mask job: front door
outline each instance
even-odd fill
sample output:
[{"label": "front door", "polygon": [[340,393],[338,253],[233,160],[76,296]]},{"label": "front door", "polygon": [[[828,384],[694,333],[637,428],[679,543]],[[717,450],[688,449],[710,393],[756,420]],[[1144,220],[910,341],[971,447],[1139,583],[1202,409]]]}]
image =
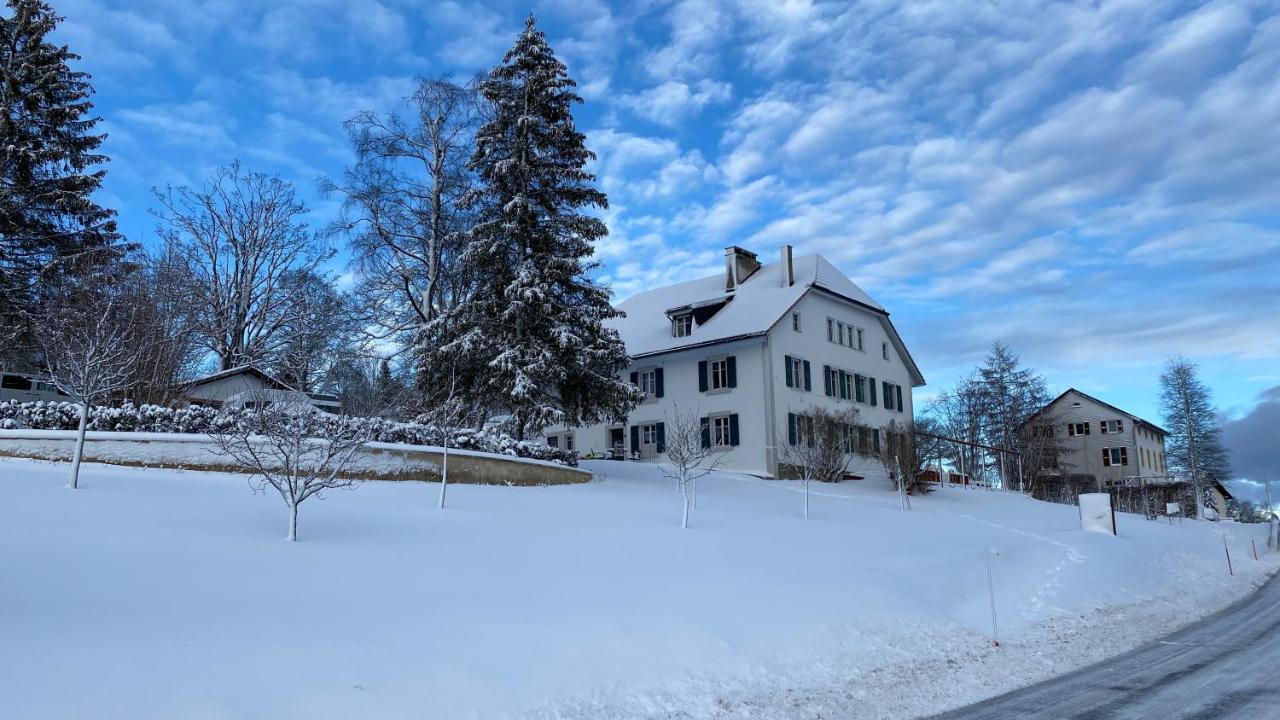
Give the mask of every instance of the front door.
[{"label": "front door", "polygon": [[620,460],[625,459],[626,455],[624,429],[621,427],[609,428],[609,436],[610,458]]}]

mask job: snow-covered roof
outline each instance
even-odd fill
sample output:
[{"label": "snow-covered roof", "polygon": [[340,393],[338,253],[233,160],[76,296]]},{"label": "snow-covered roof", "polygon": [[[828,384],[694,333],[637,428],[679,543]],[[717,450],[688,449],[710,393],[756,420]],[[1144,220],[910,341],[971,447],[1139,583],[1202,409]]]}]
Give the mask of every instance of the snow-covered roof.
[{"label": "snow-covered roof", "polygon": [[254,375],[261,379],[267,386],[282,390],[293,390],[293,388],[261,370],[252,366],[239,366],[194,379],[184,384],[183,387],[189,389],[225,378],[243,374]]},{"label": "snow-covered roof", "polygon": [[[782,283],[782,265],[780,261],[762,265],[733,291],[726,291],[726,277],[724,273],[650,290],[633,296],[618,306],[627,316],[609,321],[609,326],[617,328],[631,357],[641,357],[764,335],[810,290],[818,289],[865,308],[877,316],[912,374],[914,386],[924,385],[924,379],[889,320],[887,311],[825,258],[813,254],[795,257],[793,261],[794,284],[787,286]],[[686,337],[673,337],[668,311],[714,304],[726,300],[724,306]]]}]

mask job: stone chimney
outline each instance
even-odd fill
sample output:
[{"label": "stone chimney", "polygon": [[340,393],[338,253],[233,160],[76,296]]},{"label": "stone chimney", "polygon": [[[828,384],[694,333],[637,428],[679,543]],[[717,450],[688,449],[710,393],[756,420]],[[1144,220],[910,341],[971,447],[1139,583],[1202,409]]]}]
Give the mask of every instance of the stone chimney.
[{"label": "stone chimney", "polygon": [[736,290],[739,285],[744,282],[756,271],[761,267],[756,254],[737,246],[731,246],[725,249],[726,267],[726,290],[730,292]]},{"label": "stone chimney", "polygon": [[781,283],[782,287],[789,287],[794,285],[795,279],[794,275],[793,252],[793,247],[789,244],[781,246],[780,255]]}]

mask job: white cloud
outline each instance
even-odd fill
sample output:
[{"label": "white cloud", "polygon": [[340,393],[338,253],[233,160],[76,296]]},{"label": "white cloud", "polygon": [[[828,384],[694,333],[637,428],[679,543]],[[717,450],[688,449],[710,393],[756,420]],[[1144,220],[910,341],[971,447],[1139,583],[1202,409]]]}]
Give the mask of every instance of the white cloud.
[{"label": "white cloud", "polygon": [[676,126],[699,114],[708,105],[727,101],[731,94],[730,84],[704,80],[698,81],[692,85],[672,80],[634,95],[626,96],[620,101],[638,115],[654,122],[669,126]]}]

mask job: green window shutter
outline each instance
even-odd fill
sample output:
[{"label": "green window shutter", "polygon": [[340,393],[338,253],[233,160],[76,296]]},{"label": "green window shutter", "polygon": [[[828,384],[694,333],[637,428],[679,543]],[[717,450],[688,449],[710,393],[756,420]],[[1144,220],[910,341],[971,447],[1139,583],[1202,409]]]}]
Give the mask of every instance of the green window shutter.
[{"label": "green window shutter", "polygon": [[832,371],[829,365],[824,365],[823,369],[824,385],[824,393],[828,396],[833,396],[832,379]]},{"label": "green window shutter", "polygon": [[708,364],[706,360],[698,362],[699,388],[700,392],[706,392],[708,389]]},{"label": "green window shutter", "polygon": [[732,414],[729,416],[730,430],[730,445],[735,446],[739,446],[739,423],[737,414]]},{"label": "green window shutter", "polygon": [[731,356],[727,358],[727,365],[728,387],[735,388],[737,384],[736,369],[736,356]]},{"label": "green window shutter", "polygon": [[904,411],[902,391],[902,386],[898,385],[896,388],[896,406],[898,411],[900,412]]},{"label": "green window shutter", "polygon": [[793,446],[797,444],[797,437],[796,416],[792,413],[788,413],[787,417],[788,421],[788,443]]},{"label": "green window shutter", "polygon": [[811,366],[808,360],[803,360],[804,380],[804,391],[812,391],[811,380]]},{"label": "green window shutter", "polygon": [[791,356],[784,356],[785,372],[785,383],[787,387],[795,387],[795,382],[793,374],[793,364]]},{"label": "green window shutter", "polygon": [[665,422],[659,422],[656,424],[657,446],[657,452],[661,453],[665,452]]},{"label": "green window shutter", "polygon": [[860,403],[866,403],[864,385],[865,385],[863,376],[855,373],[854,380],[854,385],[856,401]]},{"label": "green window shutter", "polygon": [[871,406],[877,406],[876,382],[874,378],[868,376],[867,383],[869,390],[869,402]]},{"label": "green window shutter", "polygon": [[663,368],[657,368],[655,371],[655,396],[659,398],[664,397],[664,373]]},{"label": "green window shutter", "polygon": [[700,419],[701,431],[701,443],[703,448],[711,448],[711,439],[710,420],[706,416]]},{"label": "green window shutter", "polygon": [[893,401],[891,390],[891,385],[886,381],[882,381],[882,388],[883,406],[887,409],[892,409]]},{"label": "green window shutter", "polygon": [[632,425],[630,429],[631,447],[631,452],[638,452],[640,447],[640,427],[637,425]]}]

